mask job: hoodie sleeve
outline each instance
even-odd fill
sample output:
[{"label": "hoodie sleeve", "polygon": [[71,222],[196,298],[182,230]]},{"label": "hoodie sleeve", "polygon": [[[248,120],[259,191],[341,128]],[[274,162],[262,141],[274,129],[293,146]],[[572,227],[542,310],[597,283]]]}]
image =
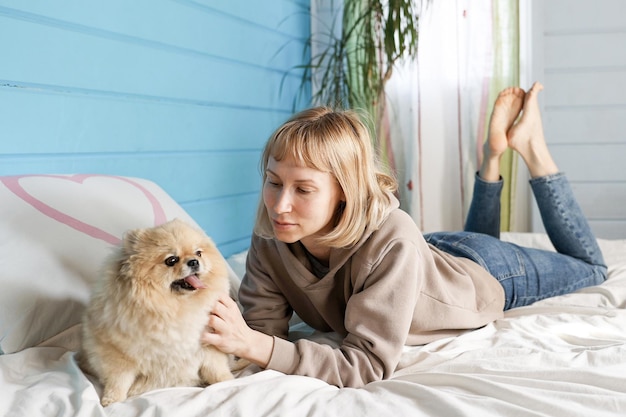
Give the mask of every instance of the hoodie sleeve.
[{"label": "hoodie sleeve", "polygon": [[282,338],[288,338],[289,320],[293,314],[293,310],[280,290],[264,270],[257,253],[257,249],[254,239],[248,253],[246,264],[246,271],[239,290],[239,300],[244,309],[243,316],[249,326],[254,329],[269,335],[273,335]]}]

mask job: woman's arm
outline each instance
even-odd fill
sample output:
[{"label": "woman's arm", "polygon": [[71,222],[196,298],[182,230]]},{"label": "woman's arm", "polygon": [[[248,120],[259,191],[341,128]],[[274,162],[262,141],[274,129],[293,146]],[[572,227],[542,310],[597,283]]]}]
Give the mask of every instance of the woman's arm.
[{"label": "woman's arm", "polygon": [[215,346],[220,350],[248,360],[253,363],[265,368],[270,360],[274,345],[273,334],[284,338],[288,337],[289,321],[293,311],[279,290],[257,260],[256,242],[254,238],[249,250],[246,265],[246,272],[240,288],[240,296],[252,300],[251,308],[256,314],[257,320],[252,323],[246,323],[236,302],[226,295],[220,298],[209,315],[207,327],[202,336],[202,341]]},{"label": "woman's arm", "polygon": [[252,329],[246,324],[235,301],[227,296],[223,296],[218,301],[210,314],[208,324],[209,329],[205,331],[202,337],[202,341],[212,345],[224,352],[246,359],[251,362],[265,368],[269,362],[273,350],[274,342],[273,337]]},{"label": "woman's arm", "polygon": [[[246,321],[250,316],[251,322],[246,323],[235,303],[230,300],[218,303],[210,319],[210,324],[214,331],[206,334],[204,340],[225,351],[246,359],[268,369],[273,369],[287,374],[302,375],[318,378],[336,386],[360,387],[370,382],[388,378],[396,368],[410,328],[418,292],[423,279],[420,255],[414,241],[406,239],[392,239],[351,260],[351,276],[343,277],[349,287],[345,312],[339,313],[347,334],[338,348],[308,340],[300,340],[294,343],[285,339],[290,311],[284,297],[267,274],[263,273],[261,263],[255,263],[251,265],[240,291],[246,298]],[[325,303],[316,304],[314,294],[309,294],[313,305],[319,306]]]}]

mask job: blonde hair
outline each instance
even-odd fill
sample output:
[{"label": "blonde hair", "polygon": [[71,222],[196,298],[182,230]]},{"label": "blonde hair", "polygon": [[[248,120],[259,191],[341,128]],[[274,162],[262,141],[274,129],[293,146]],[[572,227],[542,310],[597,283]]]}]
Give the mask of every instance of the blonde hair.
[{"label": "blonde hair", "polygon": [[[292,158],[307,167],[332,174],[342,189],[346,202],[339,207],[333,230],[325,236],[319,239],[318,243],[331,247],[350,247],[357,243],[366,231],[373,231],[378,229],[384,221],[391,203],[390,194],[398,188],[395,178],[381,170],[375,155],[368,130],[356,112],[348,110],[344,111],[334,110],[327,107],[315,107],[301,112],[295,115],[275,131],[268,141],[263,152],[260,167],[264,185],[266,180],[266,171],[270,157],[280,161],[286,158]],[[274,235],[268,212],[261,197],[259,204],[254,233],[265,238],[273,238]]]}]

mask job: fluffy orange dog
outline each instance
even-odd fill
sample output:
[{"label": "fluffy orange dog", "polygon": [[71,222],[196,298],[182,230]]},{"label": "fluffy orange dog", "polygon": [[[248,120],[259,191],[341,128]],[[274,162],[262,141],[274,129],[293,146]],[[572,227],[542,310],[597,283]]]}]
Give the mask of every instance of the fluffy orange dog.
[{"label": "fluffy orange dog", "polygon": [[98,378],[104,387],[101,403],[105,406],[152,389],[174,386],[191,386],[204,385],[232,379],[229,356],[210,346],[201,344],[200,338],[207,321],[207,316],[219,296],[229,292],[229,284],[225,262],[211,240],[201,231],[180,220],[174,220],[154,228],[131,230],[126,234],[122,243],[106,267],[103,279],[93,293],[82,323],[83,334],[82,347],[79,357],[81,367]]}]

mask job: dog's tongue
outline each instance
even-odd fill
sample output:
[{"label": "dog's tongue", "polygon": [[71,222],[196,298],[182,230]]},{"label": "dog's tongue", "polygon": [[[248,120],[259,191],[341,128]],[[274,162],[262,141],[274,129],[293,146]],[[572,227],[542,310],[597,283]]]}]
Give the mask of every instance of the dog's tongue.
[{"label": "dog's tongue", "polygon": [[191,275],[183,279],[187,282],[187,283],[196,289],[201,289],[206,288],[206,285],[195,275]]}]

